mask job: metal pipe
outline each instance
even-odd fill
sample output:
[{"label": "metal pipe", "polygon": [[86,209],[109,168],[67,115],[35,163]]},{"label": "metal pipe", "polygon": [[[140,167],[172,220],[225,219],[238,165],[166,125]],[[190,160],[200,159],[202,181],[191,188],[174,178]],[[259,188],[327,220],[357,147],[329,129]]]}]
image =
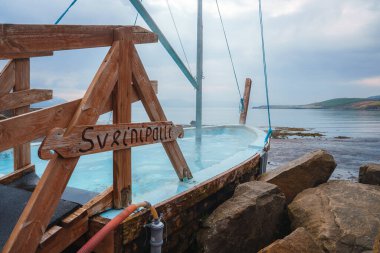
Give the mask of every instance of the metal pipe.
[{"label": "metal pipe", "polygon": [[130,0],[131,3],[153,32],[157,34],[160,42],[183,73],[190,82],[195,89],[197,89],[197,82],[185,65],[173,48],[158,26],[143,5],[139,0]]},{"label": "metal pipe", "polygon": [[201,141],[202,114],[202,90],[203,68],[203,11],[202,0],[198,0],[198,8],[197,31],[197,72],[196,76],[197,78],[196,101],[196,139],[197,141]]}]

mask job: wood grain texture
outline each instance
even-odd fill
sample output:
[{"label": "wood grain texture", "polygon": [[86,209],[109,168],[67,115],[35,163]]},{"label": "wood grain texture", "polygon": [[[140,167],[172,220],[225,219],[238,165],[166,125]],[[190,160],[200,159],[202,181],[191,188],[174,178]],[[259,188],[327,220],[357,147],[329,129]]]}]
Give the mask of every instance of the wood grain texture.
[{"label": "wood grain texture", "polygon": [[42,51],[40,52],[25,52],[17,53],[1,54],[0,59],[0,60],[7,59],[21,59],[26,58],[37,57],[52,56],[54,53],[51,51]]},{"label": "wood grain texture", "polygon": [[[32,194],[23,212],[3,249],[3,253],[34,252],[37,248],[51,218],[59,202],[61,196],[79,159],[78,158],[64,159],[58,156],[54,159],[50,160],[36,188]],[[117,44],[114,44],[109,51],[89,87],[86,93],[67,128],[66,134],[70,134],[70,132],[75,126],[83,124],[95,124],[102,110],[111,94],[117,79],[117,60],[119,48]]]},{"label": "wood grain texture", "polygon": [[[165,114],[151,85],[140,58],[135,48],[134,47],[133,54],[132,62],[133,76],[133,81],[136,91],[141,99],[143,105],[151,121],[167,121]],[[167,142],[162,144],[180,180],[182,180],[186,178],[191,179],[192,175],[190,170],[184,157],[177,142],[173,141],[174,142]]]},{"label": "wood grain texture", "polygon": [[53,94],[52,90],[33,89],[27,90],[18,91],[11,93],[7,94],[1,97],[0,98],[0,111],[3,111],[31,105],[31,104],[40,102],[52,99],[52,94]]},{"label": "wood grain texture", "polygon": [[[111,46],[114,40],[114,30],[122,26],[112,26],[90,25],[86,26],[80,25],[30,25],[0,24],[0,58],[5,58],[12,54],[31,52],[40,52],[86,48]],[[141,27],[134,26],[130,28],[133,30],[133,42],[137,44],[142,43],[148,43],[157,42],[158,38],[154,33],[149,32]]]},{"label": "wood grain texture", "polygon": [[251,90],[252,80],[249,78],[247,78],[245,82],[244,97],[243,95],[244,102],[244,106],[243,110],[240,114],[240,118],[239,123],[244,125],[245,123],[246,125],[246,120],[248,112],[249,106],[250,94]]},{"label": "wood grain texture", "polygon": [[[30,89],[30,59],[14,59],[15,65],[15,85],[13,91],[16,92],[28,90]],[[14,159],[14,170],[18,170],[31,163],[31,157],[30,142],[24,142],[19,145],[14,147],[13,153]],[[30,109],[30,105],[19,105],[21,106],[14,109],[14,115],[21,115],[25,113],[28,113]]]},{"label": "wood grain texture", "polygon": [[101,125],[79,126],[74,127],[69,135],[65,135],[65,130],[61,128],[53,129],[44,140],[41,145],[38,152],[40,158],[46,160],[54,158],[55,154],[50,153],[53,151],[63,157],[68,158],[78,157],[84,155],[100,153],[100,152],[124,150],[134,147],[158,143],[162,143],[175,141],[179,137],[183,137],[184,132],[182,126],[176,126],[171,122],[148,122],[146,123],[130,123],[110,125]]},{"label": "wood grain texture", "polygon": [[30,164],[26,166],[6,175],[2,177],[0,177],[0,184],[7,185],[5,184],[9,184],[16,180],[21,178],[26,175],[35,171],[35,166],[31,164]]},{"label": "wood grain texture", "polygon": [[8,62],[0,73],[0,97],[11,92],[15,85],[15,65],[14,61],[8,61]]},{"label": "wood grain texture", "polygon": [[[11,148],[22,143],[31,141],[46,136],[54,128],[65,128],[67,127],[77,108],[81,102],[81,99],[73,101],[47,108],[32,112],[8,119],[0,121],[0,152]],[[104,107],[101,111],[101,115],[112,110],[112,98],[109,98],[106,102]],[[140,101],[134,87],[131,96],[131,101],[134,102]]]},{"label": "wood grain texture", "polygon": [[[118,40],[119,48],[118,82],[113,93],[113,124],[126,123],[130,123],[132,119],[131,95],[132,89],[132,79],[131,56],[132,44],[131,37],[132,31],[128,28],[119,28],[115,30],[115,34]],[[113,200],[114,208],[118,209],[127,207],[132,201],[132,150],[128,148],[121,150],[115,150],[113,153]]]}]

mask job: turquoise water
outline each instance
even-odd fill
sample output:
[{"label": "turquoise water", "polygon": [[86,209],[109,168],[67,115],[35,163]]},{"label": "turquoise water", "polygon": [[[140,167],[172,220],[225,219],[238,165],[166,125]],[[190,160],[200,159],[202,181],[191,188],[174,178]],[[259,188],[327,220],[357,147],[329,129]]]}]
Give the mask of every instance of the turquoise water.
[{"label": "turquoise water", "polygon": [[[156,203],[192,187],[196,184],[204,181],[242,162],[261,150],[265,134],[261,131],[243,127],[234,127],[217,127],[205,128],[203,132],[202,145],[197,144],[194,137],[195,131],[192,129],[185,130],[185,137],[178,141],[194,177],[194,179],[184,183],[179,182],[176,174],[161,144],[157,144],[138,147],[132,149],[132,189],[134,202],[145,200]],[[112,185],[112,152],[106,152],[92,155],[82,156],[68,184],[70,186],[90,191],[101,192]],[[0,165],[0,174],[6,174],[12,171],[13,165],[13,155],[9,152],[1,154]],[[37,153],[39,145],[35,143],[32,147],[32,161],[36,166],[36,173],[41,176],[47,164],[47,161],[39,160]]]}]

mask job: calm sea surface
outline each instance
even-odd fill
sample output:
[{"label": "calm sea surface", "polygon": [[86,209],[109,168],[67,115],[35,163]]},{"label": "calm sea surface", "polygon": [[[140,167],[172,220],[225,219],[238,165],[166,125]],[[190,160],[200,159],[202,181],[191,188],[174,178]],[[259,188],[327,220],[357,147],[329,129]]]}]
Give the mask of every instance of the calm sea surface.
[{"label": "calm sea surface", "polygon": [[[275,127],[295,127],[310,128],[314,131],[320,132],[329,137],[343,136],[365,138],[380,138],[380,111],[359,111],[337,110],[307,110],[275,109],[271,111],[272,125]],[[203,123],[212,125],[217,124],[237,124],[239,119],[239,111],[235,108],[205,108],[203,114]],[[189,124],[195,117],[195,112],[194,108],[164,108],[168,119],[179,124]],[[268,119],[266,110],[260,109],[250,109],[247,120],[247,125],[258,127],[265,129],[268,124]],[[141,107],[136,107],[134,113],[134,121],[143,121],[148,120],[144,111]]]}]

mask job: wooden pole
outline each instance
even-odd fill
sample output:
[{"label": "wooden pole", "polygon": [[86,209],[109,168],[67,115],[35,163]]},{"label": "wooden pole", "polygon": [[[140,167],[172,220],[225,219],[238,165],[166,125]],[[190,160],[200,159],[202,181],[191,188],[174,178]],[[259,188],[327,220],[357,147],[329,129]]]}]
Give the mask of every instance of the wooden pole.
[{"label": "wooden pole", "polygon": [[[115,87],[113,97],[113,124],[124,123],[131,123],[131,103],[132,81],[132,69],[131,65],[132,51],[132,30],[129,28],[120,28],[115,30],[119,40],[119,55],[118,78],[118,82]],[[131,148],[123,150],[118,150],[113,152],[113,200],[114,208],[118,209],[126,207],[132,202],[132,194],[131,187],[132,183],[131,166]]]},{"label": "wooden pole", "polygon": [[202,4],[203,0],[198,0],[198,7],[197,30],[197,78],[196,101],[196,139],[198,142],[201,141],[202,113],[202,90],[203,68],[203,14],[203,8]]},{"label": "wooden pole", "polygon": [[[24,59],[18,59],[14,60],[15,64],[15,85],[13,90],[14,92],[26,90],[30,90],[30,58]],[[14,147],[14,170],[20,169],[30,164],[31,162],[31,156],[30,143],[25,143]],[[23,114],[29,112],[31,106],[27,105],[14,109],[14,114],[15,116]]]},{"label": "wooden pole", "polygon": [[240,114],[240,119],[239,123],[243,125],[246,124],[246,120],[248,112],[249,104],[250,94],[251,90],[252,80],[249,78],[247,78],[245,83],[244,98],[243,96],[244,102],[244,106],[243,110]]}]

